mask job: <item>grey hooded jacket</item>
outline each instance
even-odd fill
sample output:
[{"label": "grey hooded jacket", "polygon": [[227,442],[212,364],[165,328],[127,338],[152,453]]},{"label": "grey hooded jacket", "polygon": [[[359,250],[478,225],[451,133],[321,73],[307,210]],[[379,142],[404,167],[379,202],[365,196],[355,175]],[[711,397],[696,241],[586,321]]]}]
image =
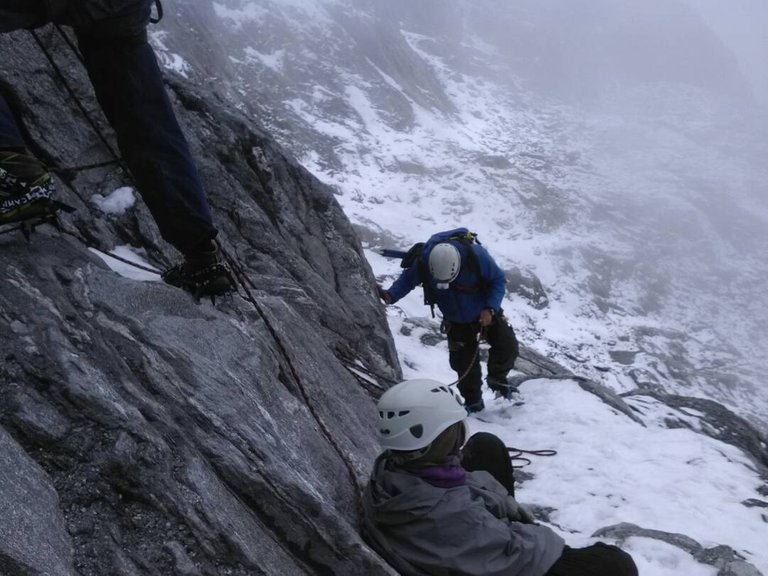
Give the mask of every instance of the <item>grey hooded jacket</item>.
[{"label": "grey hooded jacket", "polygon": [[409,576],[437,575],[442,576],[474,575],[481,576],[543,576],[561,555],[564,545],[563,539],[547,527],[517,522],[518,505],[488,472],[467,472],[465,485],[452,488],[435,487],[418,477],[396,468],[388,461],[385,453],[376,460],[370,481],[364,493],[364,531],[369,544],[402,574]]}]

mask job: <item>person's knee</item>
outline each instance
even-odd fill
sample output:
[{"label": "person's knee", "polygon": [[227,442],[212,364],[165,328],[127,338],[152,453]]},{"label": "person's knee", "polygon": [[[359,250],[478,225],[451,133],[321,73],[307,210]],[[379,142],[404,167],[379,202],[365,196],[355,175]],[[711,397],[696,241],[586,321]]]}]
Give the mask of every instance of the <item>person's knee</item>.
[{"label": "person's knee", "polygon": [[453,370],[461,370],[466,369],[470,366],[470,362],[476,363],[477,359],[476,356],[477,344],[473,342],[469,342],[456,340],[449,340],[448,346],[449,348],[449,361]]},{"label": "person's knee", "polygon": [[617,561],[617,574],[625,576],[638,576],[638,569],[631,555],[624,551],[617,548],[618,556]]},{"label": "person's knee", "polygon": [[631,555],[625,551],[615,546],[606,544],[598,541],[595,546],[604,549],[606,559],[610,559],[610,573],[619,576],[638,576],[638,569]]},{"label": "person's knee", "polygon": [[507,491],[514,498],[514,474],[507,447],[499,437],[487,432],[480,432],[475,434],[467,441],[462,449],[462,465],[467,471],[484,470],[490,473]]},{"label": "person's knee", "polygon": [[484,461],[496,461],[509,460],[509,454],[506,446],[502,440],[497,436],[491,433],[485,432],[479,432],[472,435],[467,441],[462,450],[464,457],[469,461],[483,460]]}]

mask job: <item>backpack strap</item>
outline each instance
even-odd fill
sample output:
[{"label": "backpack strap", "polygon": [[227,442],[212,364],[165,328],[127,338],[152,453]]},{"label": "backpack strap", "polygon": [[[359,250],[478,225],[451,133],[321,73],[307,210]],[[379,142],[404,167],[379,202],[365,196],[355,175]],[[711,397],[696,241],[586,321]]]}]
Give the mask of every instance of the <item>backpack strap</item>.
[{"label": "backpack strap", "polygon": [[416,260],[420,258],[422,252],[425,245],[422,241],[413,245],[405,254],[402,258],[401,265],[400,263],[401,268],[406,269],[410,267]]},{"label": "backpack strap", "polygon": [[469,270],[475,274],[480,280],[482,283],[484,280],[480,271],[480,264],[474,249],[474,244],[482,245],[477,238],[477,234],[466,229],[458,229],[463,231],[455,234],[449,237],[450,240],[454,240],[459,242],[466,247],[467,263]]}]

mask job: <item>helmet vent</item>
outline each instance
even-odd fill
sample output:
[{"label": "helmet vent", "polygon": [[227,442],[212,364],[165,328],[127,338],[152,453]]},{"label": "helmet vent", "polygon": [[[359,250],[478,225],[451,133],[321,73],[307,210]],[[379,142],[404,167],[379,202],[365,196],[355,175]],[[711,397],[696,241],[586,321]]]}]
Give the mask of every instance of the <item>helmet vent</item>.
[{"label": "helmet vent", "polygon": [[406,410],[398,412],[398,417],[402,417],[408,415],[410,412],[410,410]]},{"label": "helmet vent", "polygon": [[410,429],[411,434],[416,438],[420,438],[423,434],[424,430],[422,424],[417,424],[419,425],[412,426]]},{"label": "helmet vent", "polygon": [[387,436],[392,432],[388,429],[380,429],[380,434],[383,436]]}]

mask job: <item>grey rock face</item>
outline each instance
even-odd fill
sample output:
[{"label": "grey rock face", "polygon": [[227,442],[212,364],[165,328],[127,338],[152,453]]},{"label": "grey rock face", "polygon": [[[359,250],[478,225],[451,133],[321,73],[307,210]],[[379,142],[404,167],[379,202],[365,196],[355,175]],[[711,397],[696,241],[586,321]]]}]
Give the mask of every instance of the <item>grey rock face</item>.
[{"label": "grey rock face", "polygon": [[[58,575],[386,574],[390,569],[365,546],[357,531],[357,498],[378,448],[370,432],[371,398],[344,364],[353,361],[394,381],[400,372],[383,311],[373,295],[373,277],[350,225],[330,191],[282,153],[264,133],[243,118],[221,109],[202,90],[175,83],[170,88],[180,120],[199,164],[226,253],[235,258],[250,281],[249,292],[218,300],[215,307],[159,282],[137,282],[115,274],[87,249],[128,244],[146,249],[149,260],[161,268],[179,257],[161,239],[143,202],[119,216],[102,214],[88,201],[93,193],[107,194],[131,180],[115,167],[59,171],[60,198],[78,209],[62,219],[63,231],[41,228],[28,245],[19,234],[0,236],[0,337],[4,360],[0,369],[0,570],[5,576]],[[0,83],[24,122],[30,147],[54,167],[81,166],[112,159],[28,33],[0,34]],[[38,33],[87,111],[111,142],[112,135],[100,115],[81,67],[54,28]]]},{"label": "grey rock face", "polygon": [[617,539],[620,543],[631,537],[640,537],[657,539],[677,547],[689,553],[693,558],[702,563],[714,566],[718,569],[717,576],[762,576],[760,572],[730,547],[721,545],[706,549],[693,539],[681,534],[643,528],[628,522],[602,528],[591,536]]},{"label": "grey rock face", "polygon": [[45,473],[4,430],[0,428],[0,523],[0,574],[45,574],[53,576],[64,576],[72,573],[72,552],[56,493]]},{"label": "grey rock face", "polygon": [[526,300],[532,306],[537,309],[543,309],[549,306],[549,299],[540,280],[536,275],[529,271],[524,272],[516,267],[506,271],[507,282],[506,285],[508,292],[517,294]]},{"label": "grey rock face", "polygon": [[[737,447],[752,457],[758,466],[764,478],[768,479],[768,444],[765,438],[748,422],[717,402],[707,399],[659,393],[648,391],[647,395],[654,397],[671,407],[678,409],[684,412],[687,407],[703,415],[700,420],[702,433]],[[691,427],[684,420],[668,419],[667,424],[670,428]]]}]

